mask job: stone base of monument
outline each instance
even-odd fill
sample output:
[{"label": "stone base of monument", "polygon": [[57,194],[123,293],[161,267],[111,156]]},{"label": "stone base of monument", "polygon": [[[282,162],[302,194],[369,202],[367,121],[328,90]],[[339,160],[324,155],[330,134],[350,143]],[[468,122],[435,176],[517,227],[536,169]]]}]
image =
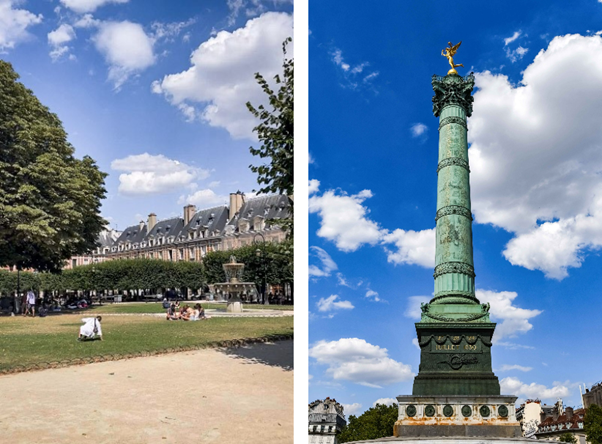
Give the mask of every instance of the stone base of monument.
[{"label": "stone base of monument", "polygon": [[410,396],[397,396],[399,407],[399,415],[394,427],[394,436],[399,437],[410,438],[473,437],[512,438],[518,438],[522,436],[520,425],[516,418],[515,407],[516,396]]},{"label": "stone base of monument", "polygon": [[230,313],[242,313],[243,311],[243,305],[241,301],[239,300],[233,300],[231,298],[228,302],[227,306],[226,311]]}]

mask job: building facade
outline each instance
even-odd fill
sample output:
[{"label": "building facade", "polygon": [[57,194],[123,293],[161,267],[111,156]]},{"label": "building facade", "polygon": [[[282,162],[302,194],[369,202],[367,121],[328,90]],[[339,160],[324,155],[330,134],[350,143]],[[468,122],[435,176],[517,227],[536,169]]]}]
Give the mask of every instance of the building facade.
[{"label": "building facade", "polygon": [[101,233],[98,248],[90,254],[71,258],[65,265],[65,269],[111,260],[120,259],[146,258],[170,261],[202,261],[204,256],[211,251],[230,250],[257,242],[282,242],[286,237],[286,233],[277,225],[265,223],[269,220],[275,221],[288,218],[290,214],[290,206],[288,197],[283,195],[273,195],[256,197],[247,200],[242,192],[230,193],[229,206],[224,205],[198,211],[194,205],[188,205],[183,208],[183,216],[159,221],[155,213],[149,214],[147,221],[127,227],[124,231],[108,230]]},{"label": "building facade", "polygon": [[338,444],[337,436],[346,424],[343,406],[333,399],[327,398],[324,400],[317,400],[311,403],[308,408],[309,432],[309,444]]},{"label": "building facade", "polygon": [[562,410],[554,409],[550,415],[544,417],[545,413],[542,412],[542,420],[538,427],[535,437],[539,439],[553,440],[558,441],[563,434],[570,433],[576,440],[577,444],[586,444],[586,435],[584,431],[584,421],[585,409],[581,408],[575,410],[571,407],[567,407]]},{"label": "building facade", "polygon": [[602,407],[602,382],[598,382],[598,383],[592,386],[591,389],[585,389],[585,393],[582,394],[582,399],[584,408],[586,409],[595,404]]}]

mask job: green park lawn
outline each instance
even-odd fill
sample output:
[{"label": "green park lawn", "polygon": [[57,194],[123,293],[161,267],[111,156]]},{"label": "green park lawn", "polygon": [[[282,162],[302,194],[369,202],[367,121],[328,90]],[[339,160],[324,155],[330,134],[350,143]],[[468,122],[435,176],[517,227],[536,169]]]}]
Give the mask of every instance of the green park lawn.
[{"label": "green park lawn", "polygon": [[[109,355],[126,355],[144,352],[164,351],[180,347],[192,348],[210,346],[226,340],[264,337],[270,335],[292,335],[294,318],[290,316],[273,318],[213,318],[205,321],[189,322],[177,321],[169,322],[160,317],[136,317],[108,316],[102,319],[103,341],[78,342],[77,337],[82,317],[92,313],[88,313],[55,315],[43,318],[3,317],[0,323],[0,372],[23,366],[27,367],[77,359],[86,359]],[[161,304],[145,304],[149,306]]]},{"label": "green park lawn", "polygon": [[[96,305],[85,311],[89,313],[93,312],[101,314],[103,313],[112,314],[122,313],[123,314],[141,314],[164,313],[165,311],[160,302],[138,302],[136,303],[126,303],[104,304],[102,306]],[[258,310],[268,309],[281,311],[288,310],[293,310],[295,306],[289,305],[270,305],[248,304],[243,304],[243,309]],[[200,303],[206,309],[221,309],[225,310],[227,304],[223,303]],[[198,301],[189,301],[187,302],[181,302],[181,304],[195,305]]]}]

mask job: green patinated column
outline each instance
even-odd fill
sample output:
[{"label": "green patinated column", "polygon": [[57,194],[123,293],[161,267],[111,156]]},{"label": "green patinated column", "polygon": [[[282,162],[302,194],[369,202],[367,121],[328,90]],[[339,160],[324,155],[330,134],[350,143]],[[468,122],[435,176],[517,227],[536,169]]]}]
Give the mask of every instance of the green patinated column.
[{"label": "green patinated column", "polygon": [[427,304],[423,304],[421,321],[416,326],[421,352],[421,364],[413,388],[413,395],[500,395],[499,383],[491,368],[491,339],[496,324],[490,322],[488,304],[480,304],[475,295],[475,276],[473,259],[472,230],[467,133],[467,119],[472,113],[474,78],[471,74],[463,78],[456,74],[449,74],[445,77],[433,76],[432,83],[435,94],[433,98],[433,111],[435,116],[440,118],[439,131],[438,194],[437,193],[435,291],[433,299]]}]

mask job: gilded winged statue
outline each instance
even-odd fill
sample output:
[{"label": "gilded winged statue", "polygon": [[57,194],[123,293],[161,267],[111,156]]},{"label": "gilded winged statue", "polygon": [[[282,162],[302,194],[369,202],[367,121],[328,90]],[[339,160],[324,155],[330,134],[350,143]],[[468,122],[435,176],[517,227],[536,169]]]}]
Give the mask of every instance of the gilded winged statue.
[{"label": "gilded winged statue", "polygon": [[456,67],[463,67],[463,64],[454,64],[453,57],[456,53],[462,42],[460,41],[458,44],[454,45],[450,42],[448,42],[449,47],[442,50],[441,55],[447,58],[452,68],[452,69],[448,71],[448,74],[457,74]]}]

